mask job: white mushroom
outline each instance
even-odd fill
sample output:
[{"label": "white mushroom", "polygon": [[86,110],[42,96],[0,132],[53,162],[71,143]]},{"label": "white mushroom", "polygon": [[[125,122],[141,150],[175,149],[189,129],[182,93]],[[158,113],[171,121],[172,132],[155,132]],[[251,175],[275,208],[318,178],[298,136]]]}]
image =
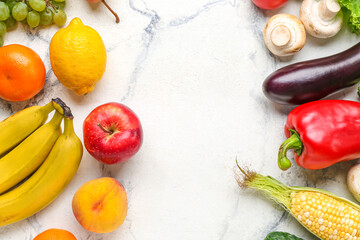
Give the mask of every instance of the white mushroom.
[{"label": "white mushroom", "polygon": [[306,33],[303,25],[300,20],[296,17],[292,15],[288,14],[277,14],[269,19],[266,24],[263,34],[264,40],[267,47],[274,55],[281,56],[289,56],[294,54],[299,51],[304,47],[306,40]]},{"label": "white mushroom", "polygon": [[337,34],[340,30],[342,26],[343,19],[343,15],[339,3],[335,0],[304,0],[301,6],[300,13],[300,18],[304,25],[307,32],[311,35],[318,38],[329,38]]},{"label": "white mushroom", "polygon": [[356,200],[358,200],[360,203],[360,164],[356,164],[358,165],[354,165],[349,171],[347,177],[347,185],[350,192],[352,193]]}]

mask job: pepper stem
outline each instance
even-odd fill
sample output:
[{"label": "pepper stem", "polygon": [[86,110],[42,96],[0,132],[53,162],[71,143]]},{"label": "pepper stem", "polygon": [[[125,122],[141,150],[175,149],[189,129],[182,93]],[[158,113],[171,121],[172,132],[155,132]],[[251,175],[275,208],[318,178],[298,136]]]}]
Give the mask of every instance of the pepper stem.
[{"label": "pepper stem", "polygon": [[360,98],[360,87],[359,85],[357,93]]},{"label": "pepper stem", "polygon": [[290,129],[291,135],[289,138],[282,143],[279,149],[278,156],[278,165],[281,170],[286,170],[290,168],[291,167],[291,163],[289,159],[287,158],[286,154],[289,149],[294,149],[295,153],[299,155],[302,153],[303,145],[299,135],[295,130]]}]

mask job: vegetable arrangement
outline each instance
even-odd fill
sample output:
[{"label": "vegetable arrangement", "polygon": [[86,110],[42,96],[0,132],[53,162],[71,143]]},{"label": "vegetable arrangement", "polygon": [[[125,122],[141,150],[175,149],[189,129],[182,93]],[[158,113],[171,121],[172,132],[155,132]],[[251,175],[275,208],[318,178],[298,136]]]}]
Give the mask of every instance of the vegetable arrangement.
[{"label": "vegetable arrangement", "polygon": [[[273,102],[279,104],[299,105],[289,113],[285,126],[285,134],[287,138],[281,145],[278,152],[278,165],[281,170],[288,170],[291,166],[291,161],[286,157],[288,150],[293,150],[295,162],[301,167],[313,170],[326,168],[336,163],[360,158],[360,102],[343,100],[320,100],[360,82],[360,42],[347,50],[331,56],[295,63],[277,70],[268,76],[263,83],[263,92],[266,97]],[[261,191],[268,197],[283,206],[296,220],[317,237],[324,240],[335,239],[360,239],[360,224],[359,220],[360,206],[350,201],[323,190],[305,187],[289,187],[271,177],[266,177],[256,173],[243,170],[238,164],[243,180],[237,179],[240,186],[251,188]],[[306,40],[306,33],[317,38],[330,38],[336,35],[341,29],[344,23],[348,24],[354,33],[360,34],[360,1],[354,0],[303,0],[299,13],[299,19],[295,16],[283,13],[272,16],[266,23],[263,34],[265,44],[271,53],[277,56],[290,56],[298,52],[304,47]],[[360,201],[360,163],[352,167],[348,173],[347,180],[348,189],[352,193],[356,200]],[[288,233],[278,232],[272,232],[267,235],[265,240],[281,240],[301,239]],[[257,4],[260,8],[267,9],[266,7]],[[360,85],[357,92],[360,98]]]},{"label": "vegetable arrangement", "polygon": [[[360,2],[353,0],[303,0],[299,14],[299,19],[294,16],[281,13],[274,16],[267,21],[263,34],[265,43],[271,53],[277,56],[287,56],[295,54],[303,48],[305,44],[305,38],[299,29],[306,29],[306,32],[312,36],[318,38],[330,38],[336,35],[342,28],[344,20],[344,16],[343,11],[348,19],[348,24],[354,33],[360,34]],[[264,9],[274,9],[279,8],[284,5],[287,1],[269,1],[253,0],[254,4]],[[303,42],[301,45],[294,45],[294,41],[297,42],[299,37]],[[274,31],[268,31],[269,25],[273,27]],[[273,23],[274,19],[278,20],[275,24]]]},{"label": "vegetable arrangement", "polygon": [[304,104],[297,107],[289,113],[285,127],[285,134],[288,138],[281,146],[279,150],[278,163],[279,167],[283,170],[287,169],[292,165],[286,156],[286,152],[290,149],[294,149],[296,162],[300,166],[309,169],[319,169],[328,167],[338,162],[350,160],[360,157],[360,102],[341,100],[321,100]]},{"label": "vegetable arrangement", "polygon": [[284,104],[300,104],[320,99],[325,97],[340,90],[353,85],[360,81],[360,43],[347,50],[338,54],[323,58],[296,63],[279,69],[266,78],[263,84],[263,91],[266,97],[274,102]]},{"label": "vegetable arrangement", "polygon": [[[360,206],[346,199],[337,196],[329,192],[320,189],[305,187],[290,187],[283,184],[270,176],[264,176],[255,172],[245,171],[238,165],[240,171],[242,176],[238,176],[237,181],[241,187],[250,188],[257,190],[261,192],[270,199],[278,203],[287,211],[302,225],[309,231],[320,239],[356,239],[360,237],[360,224],[359,220]],[[272,239],[282,239],[276,237]]]},{"label": "vegetable arrangement", "polygon": [[[278,154],[278,165],[280,169],[287,170],[291,165],[290,160],[285,156],[288,150],[293,149],[296,163],[300,166],[307,169],[320,169],[328,167],[336,163],[360,158],[360,102],[344,100],[322,100],[307,102],[325,96],[333,91],[355,84],[359,80],[360,74],[357,66],[360,62],[353,50],[359,51],[360,44],[342,53],[330,57],[298,64],[279,70],[284,72],[284,79],[269,76],[274,82],[265,82],[264,91],[271,89],[271,84],[284,93],[296,84],[295,78],[291,79],[293,72],[287,72],[286,69],[294,69],[294,76],[300,76],[307,72],[310,79],[297,79],[303,86],[297,85],[301,90],[295,94],[290,95],[285,98],[278,93],[274,94],[274,90],[268,92],[272,94],[269,98],[279,103],[299,103],[308,102],[293,109],[288,115],[285,127],[285,134],[288,139],[281,144]],[[288,187],[283,185],[270,177],[265,177],[255,173],[245,172],[239,167],[245,178],[241,183],[242,185],[264,191],[268,196],[284,206],[305,227],[321,239],[357,239],[360,228],[357,224],[360,206],[325,191],[310,188]],[[360,200],[360,163],[349,170],[347,178],[348,189],[359,202]],[[297,200],[295,194],[303,194],[302,199]],[[292,205],[302,201],[304,202],[300,207]],[[316,73],[311,78],[309,69]],[[345,212],[348,208],[348,213],[339,212],[339,208]],[[327,213],[321,212],[324,208],[328,209]],[[331,206],[335,206],[335,210],[331,210]],[[341,65],[345,62],[351,65]],[[302,215],[307,209],[306,215]],[[322,218],[323,214],[327,219]]]}]

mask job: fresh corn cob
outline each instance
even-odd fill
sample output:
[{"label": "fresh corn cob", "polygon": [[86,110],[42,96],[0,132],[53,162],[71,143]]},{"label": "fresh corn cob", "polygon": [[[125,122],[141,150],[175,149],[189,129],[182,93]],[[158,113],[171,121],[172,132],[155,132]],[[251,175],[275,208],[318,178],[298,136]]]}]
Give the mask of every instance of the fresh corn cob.
[{"label": "fresh corn cob", "polygon": [[345,239],[350,240],[360,240],[360,206],[346,199],[337,196],[324,190],[306,187],[290,187],[285,185],[271,177],[244,170],[238,165],[238,167],[244,177],[242,180],[239,176],[237,180],[240,186],[251,188],[261,191],[268,197],[278,203],[293,216],[297,219],[297,221],[313,234],[319,238],[325,240],[341,240]]}]

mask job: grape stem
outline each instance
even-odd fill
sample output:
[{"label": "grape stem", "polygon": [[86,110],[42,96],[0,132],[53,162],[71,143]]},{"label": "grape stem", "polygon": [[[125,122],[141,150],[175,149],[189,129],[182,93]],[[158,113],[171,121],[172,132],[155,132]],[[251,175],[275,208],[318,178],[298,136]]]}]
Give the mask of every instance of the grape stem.
[{"label": "grape stem", "polygon": [[109,10],[115,17],[116,19],[116,23],[119,23],[120,21],[119,17],[118,16],[110,7],[106,2],[105,0],[101,0],[101,1]]},{"label": "grape stem", "polygon": [[46,4],[47,7],[51,7],[52,8],[54,13],[58,12],[57,11],[56,7],[51,3],[51,0],[45,0]]}]

